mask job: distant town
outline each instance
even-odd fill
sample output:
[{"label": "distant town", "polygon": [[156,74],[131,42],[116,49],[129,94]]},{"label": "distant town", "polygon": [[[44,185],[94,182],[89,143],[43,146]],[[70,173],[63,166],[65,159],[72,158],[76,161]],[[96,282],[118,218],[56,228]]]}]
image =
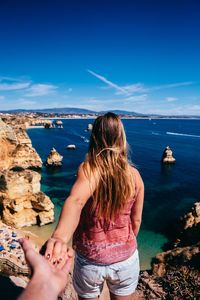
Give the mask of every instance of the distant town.
[{"label": "distant town", "polygon": [[[85,109],[77,108],[69,108],[53,108],[49,109],[27,110],[18,110],[0,111],[0,118],[8,120],[9,119],[21,119],[23,124],[26,123],[27,127],[32,126],[36,126],[41,125],[42,119],[46,120],[47,119],[51,120],[52,119],[93,119],[100,115],[105,113],[108,111],[102,111],[98,112]],[[200,119],[200,115],[167,115],[145,114],[129,111],[117,110],[110,110],[119,115],[123,119]]]}]

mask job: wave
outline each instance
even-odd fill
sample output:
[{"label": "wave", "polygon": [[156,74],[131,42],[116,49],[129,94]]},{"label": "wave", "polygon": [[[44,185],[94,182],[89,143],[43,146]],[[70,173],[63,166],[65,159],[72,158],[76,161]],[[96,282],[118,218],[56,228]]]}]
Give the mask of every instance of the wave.
[{"label": "wave", "polygon": [[182,136],[193,137],[200,138],[200,135],[187,134],[183,133],[170,132],[166,132],[166,134],[171,135]]},{"label": "wave", "polygon": [[152,135],[160,135],[160,133],[156,132],[152,132]]},{"label": "wave", "polygon": [[89,138],[88,140],[85,136],[81,136],[81,140],[82,138],[85,143],[89,143]]}]

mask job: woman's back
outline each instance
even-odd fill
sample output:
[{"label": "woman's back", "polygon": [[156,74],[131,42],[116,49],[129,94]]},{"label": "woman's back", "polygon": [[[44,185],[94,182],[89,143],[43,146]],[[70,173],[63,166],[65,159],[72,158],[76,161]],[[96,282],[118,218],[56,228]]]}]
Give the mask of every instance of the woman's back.
[{"label": "woman's back", "polygon": [[87,202],[82,211],[79,224],[77,229],[75,232],[73,241],[78,253],[93,262],[99,264],[110,264],[124,260],[131,256],[137,247],[136,239],[132,228],[131,213],[134,208],[134,204],[136,199],[137,193],[139,186],[139,180],[138,178],[139,174],[136,169],[132,168],[131,167],[135,183],[134,188],[135,186],[134,194],[126,202],[120,211],[119,211],[114,220],[107,221],[103,216],[101,217],[98,216],[98,204],[95,210],[92,209],[93,205],[93,198],[91,197]]}]

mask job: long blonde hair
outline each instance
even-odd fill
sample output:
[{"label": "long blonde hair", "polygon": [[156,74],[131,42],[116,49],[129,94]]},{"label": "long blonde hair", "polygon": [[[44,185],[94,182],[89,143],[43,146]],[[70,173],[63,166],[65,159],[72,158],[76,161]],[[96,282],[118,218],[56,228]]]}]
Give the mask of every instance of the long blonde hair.
[{"label": "long blonde hair", "polygon": [[133,173],[131,172],[130,163],[128,159],[128,146],[123,125],[119,117],[115,114],[109,112],[102,116],[99,116],[94,122],[90,140],[88,153],[84,164],[86,173],[90,172],[90,176],[98,173],[98,181],[93,196],[93,205],[92,209],[95,210],[98,206],[98,216],[103,217],[107,221],[114,220],[117,215],[130,197],[134,194],[134,182]]}]

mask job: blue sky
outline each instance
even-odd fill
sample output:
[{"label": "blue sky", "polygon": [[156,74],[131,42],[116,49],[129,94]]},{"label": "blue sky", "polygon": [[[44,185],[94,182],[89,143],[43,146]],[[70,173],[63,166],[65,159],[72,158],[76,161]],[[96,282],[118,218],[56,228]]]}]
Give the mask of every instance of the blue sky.
[{"label": "blue sky", "polygon": [[80,107],[95,110],[120,109],[145,113],[178,114],[191,114],[200,115],[200,40],[199,36],[200,24],[200,4],[198,0],[166,1],[120,0],[116,1],[62,0],[34,0],[1,0],[0,7],[0,109],[63,107]]}]

